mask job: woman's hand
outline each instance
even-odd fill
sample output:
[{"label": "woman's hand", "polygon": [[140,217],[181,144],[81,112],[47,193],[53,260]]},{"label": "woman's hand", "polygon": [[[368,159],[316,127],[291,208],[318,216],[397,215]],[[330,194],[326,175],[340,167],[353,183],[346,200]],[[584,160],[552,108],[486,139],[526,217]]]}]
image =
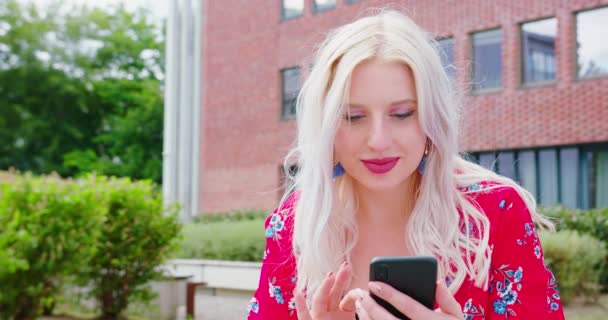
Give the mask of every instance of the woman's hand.
[{"label": "woman's hand", "polygon": [[[413,320],[423,320],[430,319],[451,320],[455,319],[462,320],[464,317],[460,305],[449,291],[443,282],[437,282],[436,299],[439,308],[433,311],[406,295],[400,292],[388,285],[380,282],[369,282],[369,290],[376,295],[389,303],[406,316]],[[368,294],[362,295],[358,289],[350,291],[339,304],[342,310],[351,310],[356,309],[359,320],[373,320],[377,319],[388,320],[398,319],[381,306]]]},{"label": "woman's hand", "polygon": [[295,296],[295,300],[298,319],[303,320],[351,320],[355,318],[354,311],[346,312],[339,309],[340,302],[347,282],[350,277],[351,269],[346,262],[341,265],[340,269],[336,275],[332,273],[328,274],[314,295],[312,302],[312,308],[310,311],[307,307],[305,298],[303,292],[296,292]]}]

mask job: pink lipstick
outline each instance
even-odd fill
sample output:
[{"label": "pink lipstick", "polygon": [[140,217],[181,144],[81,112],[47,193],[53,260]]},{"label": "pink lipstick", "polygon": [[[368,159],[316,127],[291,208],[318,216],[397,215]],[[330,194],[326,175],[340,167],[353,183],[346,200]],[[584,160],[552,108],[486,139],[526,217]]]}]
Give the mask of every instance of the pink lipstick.
[{"label": "pink lipstick", "polygon": [[378,174],[383,174],[388,172],[394,168],[400,158],[398,157],[389,157],[389,158],[361,160],[368,170],[369,170],[373,173]]}]

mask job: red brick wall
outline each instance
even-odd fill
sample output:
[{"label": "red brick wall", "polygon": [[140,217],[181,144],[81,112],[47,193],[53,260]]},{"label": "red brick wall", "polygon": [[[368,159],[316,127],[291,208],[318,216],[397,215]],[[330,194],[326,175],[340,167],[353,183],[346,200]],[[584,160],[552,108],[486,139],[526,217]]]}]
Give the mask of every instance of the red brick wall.
[{"label": "red brick wall", "polygon": [[[404,10],[419,24],[439,37],[455,37],[455,65],[464,71],[470,63],[470,33],[496,27],[503,28],[503,89],[497,93],[465,96],[465,110],[461,144],[463,150],[473,151],[608,141],[608,77],[591,80],[577,80],[575,76],[574,39],[574,11],[608,4],[608,0],[548,1],[513,0],[493,1],[482,0],[456,1],[437,0],[401,1],[382,1],[366,0],[350,5],[344,0],[337,0],[337,8],[318,13],[312,13],[312,0],[305,0],[304,16],[286,21],[280,20],[280,0],[224,0],[220,1],[205,1],[205,21],[203,61],[203,81],[200,189],[200,211],[210,212],[242,208],[271,209],[276,206],[280,178],[278,168],[295,135],[295,121],[280,121],[281,98],[279,69],[302,64],[303,59],[310,55],[327,30],[351,21],[360,15],[363,8],[390,5]],[[534,88],[521,88],[520,79],[519,23],[546,17],[558,17],[558,35],[556,44],[557,82],[552,85]],[[469,74],[461,72],[456,79],[460,82],[467,81]]]}]

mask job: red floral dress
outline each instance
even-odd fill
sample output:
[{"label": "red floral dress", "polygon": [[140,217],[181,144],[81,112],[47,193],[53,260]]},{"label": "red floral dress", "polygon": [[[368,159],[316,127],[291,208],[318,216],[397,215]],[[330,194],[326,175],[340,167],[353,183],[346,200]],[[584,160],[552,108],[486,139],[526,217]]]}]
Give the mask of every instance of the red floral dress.
[{"label": "red floral dress", "polygon": [[[490,220],[490,244],[493,249],[491,260],[490,280],[487,290],[476,287],[468,276],[454,297],[461,304],[465,320],[493,319],[565,319],[555,278],[544,262],[542,248],[529,211],[518,193],[510,187],[501,187],[487,190],[489,183],[480,183],[461,189],[469,192],[469,196],[475,200],[484,211]],[[266,245],[258,288],[248,307],[248,319],[253,320],[261,319],[286,320],[297,319],[293,294],[297,276],[291,238],[296,197],[292,196],[265,221]]]}]

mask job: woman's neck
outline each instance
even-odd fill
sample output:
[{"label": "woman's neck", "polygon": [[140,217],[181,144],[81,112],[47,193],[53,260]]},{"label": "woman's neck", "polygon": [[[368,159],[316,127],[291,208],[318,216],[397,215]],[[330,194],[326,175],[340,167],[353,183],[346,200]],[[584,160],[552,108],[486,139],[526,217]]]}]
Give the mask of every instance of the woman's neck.
[{"label": "woman's neck", "polygon": [[360,222],[397,227],[398,226],[404,226],[408,219],[410,214],[414,207],[416,187],[416,177],[411,177],[398,187],[392,189],[382,190],[372,190],[365,188],[359,184],[355,184],[355,190],[358,200],[358,205],[357,218]]}]

